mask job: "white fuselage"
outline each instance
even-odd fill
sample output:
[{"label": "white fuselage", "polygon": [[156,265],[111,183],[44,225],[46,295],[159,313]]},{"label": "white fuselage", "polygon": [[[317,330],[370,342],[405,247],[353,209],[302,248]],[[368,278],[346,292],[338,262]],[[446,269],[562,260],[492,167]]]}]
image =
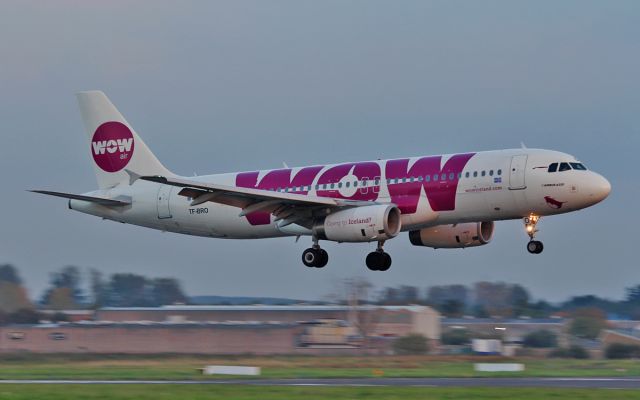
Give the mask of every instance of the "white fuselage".
[{"label": "white fuselage", "polygon": [[[211,175],[188,178],[194,181],[237,187],[250,187],[259,189],[374,202],[397,204],[402,213],[402,230],[406,231],[438,225],[523,218],[532,214],[543,216],[569,212],[587,207],[603,200],[609,193],[610,185],[602,176],[592,171],[577,169],[549,172],[549,165],[555,163],[579,163],[574,157],[557,151],[533,149],[511,149],[472,153],[338,164],[297,168]],[[78,200],[70,200],[69,208],[112,220],[176,233],[223,238],[263,238],[311,234],[310,230],[294,224],[279,228],[273,216],[239,216],[241,209],[212,202],[191,206],[191,199],[181,195],[178,187],[140,180],[131,185],[125,184],[87,194],[113,199],[125,198],[131,201],[131,206],[114,208]]]}]

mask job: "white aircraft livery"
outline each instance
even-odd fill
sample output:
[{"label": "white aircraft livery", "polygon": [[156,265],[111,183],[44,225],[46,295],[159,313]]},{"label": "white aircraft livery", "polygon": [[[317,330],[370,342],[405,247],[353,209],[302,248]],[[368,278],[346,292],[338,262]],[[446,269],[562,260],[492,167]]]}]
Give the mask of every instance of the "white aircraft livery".
[{"label": "white aircraft livery", "polygon": [[70,209],[115,221],[133,224],[164,231],[217,238],[252,239],[291,236],[309,236],[314,244],[303,252],[302,261],[308,267],[323,268],[328,262],[328,253],[318,245],[320,240],[343,242],[377,242],[377,249],[366,256],[366,265],[372,271],[386,271],[391,265],[391,257],[383,249],[383,244],[406,230],[412,245],[436,248],[461,248],[485,245],[492,240],[495,220],[522,219],[530,240],[526,247],[531,254],[540,254],[543,248],[542,242],[535,240],[540,217],[575,211],[596,204],[607,197],[611,189],[610,183],[602,176],[588,169],[573,156],[557,151],[525,148],[357,162],[187,177],[178,176],[165,168],[104,94],[97,90],[77,94],[98,182],[98,190],[77,194],[39,190],[33,192],[67,198]]}]

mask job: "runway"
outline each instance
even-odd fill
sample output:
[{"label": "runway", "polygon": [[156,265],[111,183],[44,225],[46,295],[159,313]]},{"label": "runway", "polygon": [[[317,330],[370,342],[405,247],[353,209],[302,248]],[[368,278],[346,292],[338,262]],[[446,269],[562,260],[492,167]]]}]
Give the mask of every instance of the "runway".
[{"label": "runway", "polygon": [[152,385],[241,385],[274,386],[361,387],[390,386],[413,387],[472,387],[551,388],[589,388],[612,389],[640,389],[640,377],[620,377],[604,378],[597,378],[371,378],[349,379],[257,379],[197,380],[125,380],[116,381],[109,380],[0,380],[0,384],[38,384],[109,385],[131,385],[135,384]]}]

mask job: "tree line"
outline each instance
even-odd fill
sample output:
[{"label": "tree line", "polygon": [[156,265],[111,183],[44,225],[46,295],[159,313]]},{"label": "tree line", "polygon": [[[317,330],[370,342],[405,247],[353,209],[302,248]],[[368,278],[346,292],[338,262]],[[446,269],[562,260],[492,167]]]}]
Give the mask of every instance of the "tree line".
[{"label": "tree line", "polygon": [[89,309],[103,307],[151,307],[174,304],[184,303],[188,300],[178,280],[174,278],[150,278],[142,275],[130,273],[118,273],[105,277],[98,270],[90,270],[84,274],[80,268],[73,266],[67,266],[50,274],[49,283],[43,294],[35,302],[31,300],[18,271],[12,264],[0,265],[0,321],[6,321],[20,323],[31,318],[28,310],[41,309],[56,310],[79,309]]},{"label": "tree line", "polygon": [[[461,317],[465,316],[513,318],[522,317],[543,318],[555,315],[582,319],[590,323],[594,318],[600,320],[608,316],[617,316],[623,318],[640,319],[640,285],[627,288],[624,298],[618,301],[606,299],[592,295],[576,296],[555,305],[544,300],[534,300],[527,289],[520,285],[501,282],[478,282],[472,285],[437,285],[422,289],[415,286],[404,285],[384,288],[375,295],[369,282],[365,280],[357,286],[369,293],[364,298],[360,292],[358,296],[365,303],[392,305],[421,304],[433,307],[446,317]],[[10,314],[21,310],[39,308],[54,310],[108,307],[151,307],[164,305],[188,303],[188,298],[177,279],[169,277],[154,278],[132,273],[116,273],[105,277],[100,271],[83,269],[73,266],[66,266],[50,274],[49,283],[44,292],[35,301],[29,296],[18,271],[12,264],[0,265],[0,312]],[[343,302],[353,298],[353,294],[342,294],[333,301]]]},{"label": "tree line", "polygon": [[433,307],[445,316],[453,318],[467,316],[473,316],[479,318],[495,317],[506,318],[528,317],[535,318],[544,318],[552,316],[570,317],[575,316],[611,316],[632,319],[640,319],[640,284],[625,289],[625,297],[621,300],[611,300],[592,295],[574,296],[563,302],[553,304],[544,300],[534,300],[527,289],[520,285],[501,282],[478,282],[469,286],[458,284],[433,286],[423,289],[413,286],[404,285],[396,287],[387,287],[380,291],[374,302],[383,305],[421,304]]}]

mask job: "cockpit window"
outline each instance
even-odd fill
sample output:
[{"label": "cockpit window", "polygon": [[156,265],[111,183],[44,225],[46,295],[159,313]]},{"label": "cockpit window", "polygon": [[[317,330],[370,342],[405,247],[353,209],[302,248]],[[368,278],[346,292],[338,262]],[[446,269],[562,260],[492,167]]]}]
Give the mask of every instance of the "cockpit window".
[{"label": "cockpit window", "polygon": [[571,170],[569,163],[563,162],[561,162],[559,167],[559,171],[566,171]]},{"label": "cockpit window", "polygon": [[588,169],[581,163],[570,163],[571,167],[575,170],[579,170],[584,171]]},{"label": "cockpit window", "polygon": [[548,170],[549,173],[556,172],[558,167],[558,163],[553,163],[549,165]]}]

